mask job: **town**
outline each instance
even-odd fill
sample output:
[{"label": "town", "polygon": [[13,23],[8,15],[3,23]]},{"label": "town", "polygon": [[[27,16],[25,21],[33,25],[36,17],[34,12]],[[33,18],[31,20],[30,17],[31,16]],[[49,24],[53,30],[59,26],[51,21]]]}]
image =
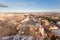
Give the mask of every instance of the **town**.
[{"label": "town", "polygon": [[4,13],[2,14],[1,12],[0,17],[0,39],[3,40],[11,40],[9,39],[14,40],[60,40],[60,14],[58,13],[45,13],[41,12],[43,13],[38,12],[36,13]]}]

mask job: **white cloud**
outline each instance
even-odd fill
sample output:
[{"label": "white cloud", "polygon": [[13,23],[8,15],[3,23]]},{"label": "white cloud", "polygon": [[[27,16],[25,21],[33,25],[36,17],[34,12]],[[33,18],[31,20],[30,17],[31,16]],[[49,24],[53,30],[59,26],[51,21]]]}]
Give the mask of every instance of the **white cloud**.
[{"label": "white cloud", "polygon": [[23,6],[27,4],[24,3],[16,3],[17,6]]},{"label": "white cloud", "polygon": [[34,3],[30,2],[28,3],[16,3],[17,6],[26,6],[31,5],[29,6],[33,5],[37,5]]}]

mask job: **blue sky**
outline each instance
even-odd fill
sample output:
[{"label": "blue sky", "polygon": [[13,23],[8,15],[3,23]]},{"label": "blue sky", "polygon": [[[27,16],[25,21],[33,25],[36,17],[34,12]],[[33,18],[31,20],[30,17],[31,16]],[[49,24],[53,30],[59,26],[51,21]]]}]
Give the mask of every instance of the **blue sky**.
[{"label": "blue sky", "polygon": [[41,11],[48,10],[60,10],[60,0],[0,0],[0,11],[32,11],[30,10],[34,11],[32,10],[36,11],[43,10]]}]

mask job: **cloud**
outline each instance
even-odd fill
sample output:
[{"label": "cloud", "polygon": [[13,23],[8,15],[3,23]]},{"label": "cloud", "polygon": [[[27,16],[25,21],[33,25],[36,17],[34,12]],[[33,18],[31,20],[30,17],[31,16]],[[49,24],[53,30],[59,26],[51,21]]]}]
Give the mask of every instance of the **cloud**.
[{"label": "cloud", "polygon": [[0,3],[0,7],[8,7],[8,5],[4,3]]},{"label": "cloud", "polygon": [[27,4],[24,3],[16,3],[17,6],[23,6]]},{"label": "cloud", "polygon": [[31,5],[36,5],[36,4],[31,2],[29,3],[16,3],[17,6],[29,6],[27,5],[33,6]]},{"label": "cloud", "polygon": [[29,5],[36,5],[36,3],[34,3],[30,2],[30,3],[27,4]]}]

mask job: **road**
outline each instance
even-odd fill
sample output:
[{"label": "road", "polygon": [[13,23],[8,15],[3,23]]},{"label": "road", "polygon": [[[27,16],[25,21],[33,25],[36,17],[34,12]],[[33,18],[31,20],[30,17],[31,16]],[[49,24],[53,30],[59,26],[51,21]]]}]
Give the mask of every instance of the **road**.
[{"label": "road", "polygon": [[16,36],[10,36],[4,37],[0,37],[0,40],[33,40],[33,37],[31,36],[27,36],[21,35],[23,36],[19,35],[14,35]]}]

